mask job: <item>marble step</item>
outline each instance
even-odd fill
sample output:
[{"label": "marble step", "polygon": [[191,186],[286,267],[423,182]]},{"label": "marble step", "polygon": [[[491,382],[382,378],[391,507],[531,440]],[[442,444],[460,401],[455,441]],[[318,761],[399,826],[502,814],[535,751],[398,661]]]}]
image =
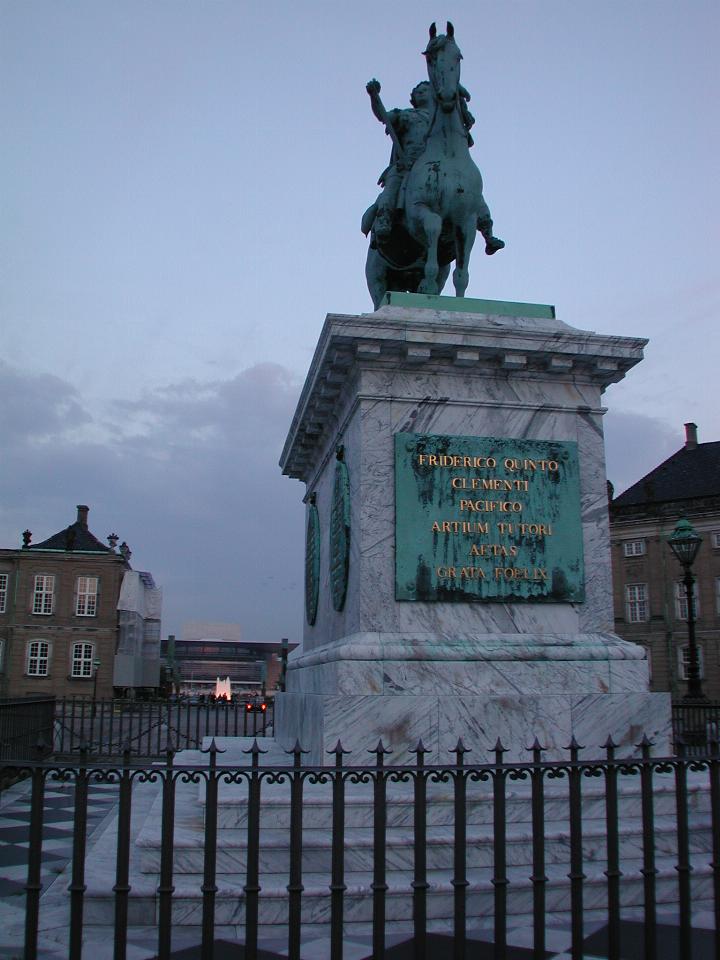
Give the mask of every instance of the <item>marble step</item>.
[{"label": "marble step", "polygon": [[[287,875],[289,859],[289,833],[285,830],[264,829],[260,835],[259,868],[262,874]],[[174,844],[174,870],[176,874],[202,874],[204,867],[204,838],[202,832],[178,829]],[[217,871],[219,875],[244,872],[247,864],[247,834],[241,830],[224,830],[217,843]],[[304,829],[302,837],[302,868],[309,872],[331,871],[332,837],[329,831],[321,829]],[[347,874],[372,870],[374,851],[373,832],[360,828],[345,830],[345,869]],[[386,861],[388,868],[412,871],[414,863],[414,841],[412,828],[394,826],[386,832]],[[452,829],[442,827],[428,827],[426,843],[428,869],[452,868],[454,853]],[[493,862],[493,836],[491,828],[468,826],[466,833],[466,854],[468,867],[490,867]],[[532,864],[532,831],[524,825],[509,823],[507,827],[506,859],[509,865]],[[622,822],[621,857],[623,864],[642,863],[642,822],[626,817]],[[604,864],[606,860],[606,831],[603,823],[594,822],[583,827],[583,858],[585,862]],[[545,824],[545,858],[548,863],[569,863],[570,845],[566,830]],[[676,824],[673,818],[659,817],[655,820],[655,856],[673,856],[676,849]],[[158,873],[160,868],[160,852],[157,835],[142,834],[138,839],[142,873]],[[712,855],[711,821],[694,817],[690,840],[691,853]]]},{"label": "marble step", "polygon": [[[372,873],[365,873],[346,880],[343,910],[345,933],[363,934],[371,932],[372,910]],[[261,879],[259,906],[260,933],[264,936],[282,936],[288,920],[288,893],[285,883]],[[399,932],[413,921],[413,893],[407,872],[389,871],[387,875],[386,930]],[[454,891],[451,871],[433,871],[428,875],[427,912],[430,926],[437,930],[451,928],[454,911]],[[303,877],[302,908],[303,927],[309,932],[315,924],[327,925],[330,918],[330,895],[327,875],[309,874]],[[215,921],[217,925],[245,923],[244,877],[218,877],[215,901]],[[469,926],[487,921],[493,917],[495,891],[488,871],[469,870],[466,909]],[[187,878],[176,878],[174,884],[172,924],[198,926],[202,923],[202,882],[189,883]],[[526,872],[522,874],[513,871],[507,890],[507,912],[513,923],[526,921],[533,916],[533,889]],[[568,921],[570,907],[569,880],[563,871],[548,867],[545,888],[546,914]],[[129,908],[130,922],[134,924],[155,923],[157,906],[156,883],[148,879],[133,883]],[[596,866],[586,867],[583,893],[586,919],[591,919],[596,910],[600,916],[607,916],[607,878]],[[103,887],[89,885],[85,897],[85,916],[87,924],[112,924],[114,915],[114,897],[110,884]],[[691,877],[693,909],[711,909],[713,878],[710,866],[697,865]],[[657,905],[678,903],[678,878],[674,866],[659,865],[656,881]],[[644,879],[639,870],[624,875],[620,887],[621,906],[626,909],[642,907],[644,899]]]},{"label": "marble step", "polygon": [[[246,786],[237,784],[220,784],[218,800],[218,826],[220,830],[246,828],[248,808]],[[289,789],[287,784],[271,785],[263,784],[261,790],[260,827],[288,828],[290,823]],[[306,785],[303,794],[303,828],[330,829],[332,824],[332,796],[330,787]],[[348,788],[345,798],[345,827],[372,827],[374,820],[374,803],[371,790],[360,791]],[[426,812],[428,825],[453,825],[455,817],[453,792],[445,785],[429,785]],[[401,792],[392,789],[392,784],[388,790],[386,813],[388,826],[412,825],[414,798],[406,789]],[[492,824],[494,817],[492,793],[477,793],[472,784],[468,786],[466,806],[466,822],[471,825]],[[515,823],[530,822],[532,817],[531,800],[528,790],[509,789],[506,794],[505,821]],[[547,824],[568,822],[567,784],[564,789],[552,788],[546,790],[544,811]],[[585,821],[603,820],[605,816],[605,798],[603,786],[592,783],[583,785],[583,817]],[[618,793],[620,818],[639,817],[641,813],[641,799],[639,783],[633,781],[620,787]],[[675,816],[674,784],[658,782],[654,790],[654,816]],[[709,794],[706,784],[697,781],[688,786],[688,808],[691,814],[709,813]],[[204,808],[205,793],[202,787],[199,799]]]}]

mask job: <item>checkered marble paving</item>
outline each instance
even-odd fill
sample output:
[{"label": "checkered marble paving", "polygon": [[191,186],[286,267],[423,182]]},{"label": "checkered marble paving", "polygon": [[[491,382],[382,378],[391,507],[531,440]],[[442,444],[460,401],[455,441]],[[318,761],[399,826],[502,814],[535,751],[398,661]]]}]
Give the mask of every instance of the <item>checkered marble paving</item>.
[{"label": "checkered marble paving", "polygon": [[[20,790],[0,808],[0,896],[3,900],[24,894],[24,886],[27,876],[30,810],[29,787],[23,784],[24,790]],[[44,888],[61,872],[72,855],[74,796],[74,785],[48,781],[45,792],[42,853],[42,881]],[[92,783],[89,788],[88,801],[88,836],[90,836],[114,805],[117,792],[117,785]]]},{"label": "checkered marble paving", "polygon": [[[0,804],[0,959],[20,957],[22,938],[20,932],[25,912],[25,888],[29,850],[30,784],[27,780],[3,791]],[[44,894],[58,877],[63,876],[68,883],[72,850],[74,801],[74,787],[72,783],[54,782],[48,779],[45,790],[41,863],[41,879]],[[89,787],[87,835],[90,839],[116,804],[117,785],[91,783]]]}]

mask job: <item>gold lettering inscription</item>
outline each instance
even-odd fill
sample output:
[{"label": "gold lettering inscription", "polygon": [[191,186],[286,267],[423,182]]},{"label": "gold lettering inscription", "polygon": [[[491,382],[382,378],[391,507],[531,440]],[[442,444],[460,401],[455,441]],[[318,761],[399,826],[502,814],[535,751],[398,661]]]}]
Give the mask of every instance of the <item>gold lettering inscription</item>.
[{"label": "gold lettering inscription", "polygon": [[517,547],[513,545],[507,546],[499,544],[473,544],[470,552],[470,556],[488,557],[516,557],[518,552]]},{"label": "gold lettering inscription", "polygon": [[494,569],[494,575],[496,580],[522,580],[547,581],[547,571],[543,568],[532,567],[534,568],[499,567]]},{"label": "gold lettering inscription", "polygon": [[525,492],[529,492],[529,481],[517,479],[510,480],[497,478],[472,478],[455,476],[451,480],[451,488],[459,490],[496,490]]},{"label": "gold lettering inscription", "polygon": [[457,467],[480,469],[493,469],[497,467],[497,460],[493,457],[446,455],[418,454],[418,462],[420,466],[426,465],[436,467],[459,468]]},{"label": "gold lettering inscription", "polygon": [[503,464],[507,470],[512,472],[520,470],[525,471],[557,472],[559,469],[559,465],[557,461],[540,459],[541,460],[525,459],[508,457],[504,459]]},{"label": "gold lettering inscription", "polygon": [[518,501],[470,500],[472,499],[460,499],[459,504],[460,511],[481,512],[492,512],[511,513],[521,512],[523,508],[522,503]]},{"label": "gold lettering inscription", "polygon": [[433,533],[440,533],[485,534],[489,533],[489,523],[480,521],[439,521],[437,520],[433,522],[431,529]]},{"label": "gold lettering inscription", "polygon": [[553,536],[552,525],[550,524],[526,523],[519,523],[520,534],[542,537]]}]

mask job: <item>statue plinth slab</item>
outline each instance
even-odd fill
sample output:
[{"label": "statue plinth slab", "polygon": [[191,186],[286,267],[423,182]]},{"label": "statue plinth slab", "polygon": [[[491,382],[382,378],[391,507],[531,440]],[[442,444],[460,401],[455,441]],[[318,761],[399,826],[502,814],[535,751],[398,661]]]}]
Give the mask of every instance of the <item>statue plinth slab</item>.
[{"label": "statue plinth slab", "polygon": [[[526,758],[525,748],[536,735],[558,756],[572,735],[595,751],[608,734],[628,748],[644,732],[666,747],[670,720],[669,697],[650,693],[644,650],[614,636],[601,393],[641,359],[645,340],[597,335],[557,321],[552,307],[390,293],[376,313],[357,316],[328,315],[280,462],[285,473],[306,482],[309,509],[318,510],[319,576],[314,623],[306,623],[302,654],[290,661],[286,694],[277,697],[276,736],[302,740],[317,761],[340,738],[359,762],[380,736],[396,751],[393,760],[403,760],[420,735],[439,761],[461,736],[480,763],[499,735],[512,756]],[[421,437],[420,447],[408,446],[417,478],[419,523],[436,524],[438,532],[419,549],[417,593],[396,588],[396,436]],[[557,541],[543,550],[557,531],[537,513],[547,490],[547,503],[570,469],[577,469],[577,544],[569,561],[583,570],[583,589],[563,593]],[[539,455],[508,457],[508,449],[567,452],[541,477]],[[423,564],[446,586],[423,592]],[[338,492],[339,462],[349,494],[345,508]],[[471,451],[476,438],[478,456],[458,457],[456,450]],[[443,563],[442,558],[465,556],[473,559]],[[493,511],[517,510],[514,519]],[[501,596],[494,578],[503,578]]]}]

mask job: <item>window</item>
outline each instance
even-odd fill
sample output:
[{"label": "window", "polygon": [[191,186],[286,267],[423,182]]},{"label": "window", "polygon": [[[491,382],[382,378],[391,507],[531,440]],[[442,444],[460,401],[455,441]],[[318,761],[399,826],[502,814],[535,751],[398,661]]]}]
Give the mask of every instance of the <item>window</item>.
[{"label": "window", "polygon": [[[687,680],[690,657],[689,653],[690,649],[688,645],[678,649],[678,672],[680,680]],[[698,659],[699,675],[700,680],[704,678],[704,667],[703,650],[701,646],[696,645]]]},{"label": "window", "polygon": [[645,540],[633,540],[631,541],[624,541],[623,545],[624,557],[632,557],[643,556],[645,553]]},{"label": "window", "polygon": [[55,577],[52,575],[36,575],[34,579],[34,585],[33,604],[32,613],[46,615],[52,614],[54,603],[54,587]]},{"label": "window", "polygon": [[715,582],[716,604],[716,613],[720,616],[720,578],[716,578]]},{"label": "window", "polygon": [[8,586],[9,575],[4,573],[0,573],[0,613],[4,613],[6,609]]},{"label": "window", "polygon": [[[684,581],[675,581],[675,615],[677,620],[688,620],[688,608],[686,588]],[[699,615],[699,598],[697,592],[697,584],[695,584],[693,595],[693,611],[695,620]]]},{"label": "window", "polygon": [[94,645],[90,643],[79,642],[74,644],[72,648],[71,677],[76,678],[92,678],[93,670]]},{"label": "window", "polygon": [[97,611],[98,578],[81,576],[77,578],[76,607],[75,612],[77,616],[82,616],[91,617],[96,615]]},{"label": "window", "polygon": [[711,532],[711,537],[712,547],[716,549],[720,549],[720,530]]},{"label": "window", "polygon": [[32,641],[27,644],[27,655],[26,672],[28,676],[47,676],[49,671],[50,645],[48,641],[39,641]]},{"label": "window", "polygon": [[626,619],[628,623],[643,622],[648,620],[648,607],[647,584],[629,584],[625,586],[626,606]]}]

